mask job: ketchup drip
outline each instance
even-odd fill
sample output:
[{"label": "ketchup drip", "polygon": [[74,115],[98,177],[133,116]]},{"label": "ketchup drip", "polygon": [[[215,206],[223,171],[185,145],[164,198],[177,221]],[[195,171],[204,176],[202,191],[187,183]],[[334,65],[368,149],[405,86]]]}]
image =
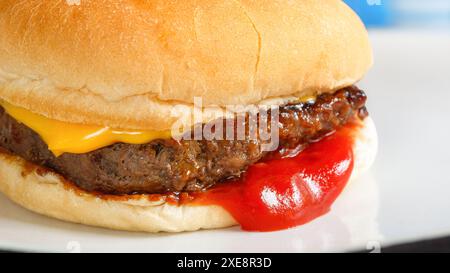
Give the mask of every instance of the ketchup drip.
[{"label": "ketchup drip", "polygon": [[201,205],[219,205],[228,211],[241,226],[243,230],[254,231],[272,231],[285,229],[304,224],[328,212],[333,203],[344,188],[351,175],[353,168],[353,140],[352,133],[355,126],[349,124],[334,133],[311,145],[294,157],[272,159],[268,161],[252,165],[240,179],[217,185],[213,188],[196,196],[192,202]]}]

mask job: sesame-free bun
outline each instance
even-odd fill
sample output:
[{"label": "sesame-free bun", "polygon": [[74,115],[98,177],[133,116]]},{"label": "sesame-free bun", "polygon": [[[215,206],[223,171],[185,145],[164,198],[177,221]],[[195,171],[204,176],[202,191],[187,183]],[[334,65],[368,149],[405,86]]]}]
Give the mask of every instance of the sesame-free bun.
[{"label": "sesame-free bun", "polygon": [[372,55],[366,30],[357,15],[340,0],[266,0],[260,1],[238,0],[113,0],[1,0],[0,8],[0,98],[51,118],[76,123],[103,125],[119,128],[167,130],[178,117],[170,117],[173,104],[180,104],[192,107],[194,96],[202,97],[204,105],[254,104],[270,98],[282,98],[278,103],[286,102],[287,97],[332,91],[355,83],[363,76],[372,63]]},{"label": "sesame-free bun", "polygon": [[[4,152],[0,152],[0,191],[18,204],[28,209],[44,215],[67,221],[89,225],[121,230],[153,232],[165,231],[170,232],[192,231],[200,229],[207,229],[227,227],[237,224],[231,215],[221,207],[217,206],[183,205],[178,206],[156,200],[152,201],[147,195],[133,196],[128,198],[102,198],[67,185],[70,183],[57,174],[27,162],[21,158]],[[355,142],[353,150],[355,159],[354,169],[352,179],[368,169],[374,160],[377,149],[377,136],[374,124],[368,117],[355,136]]]}]

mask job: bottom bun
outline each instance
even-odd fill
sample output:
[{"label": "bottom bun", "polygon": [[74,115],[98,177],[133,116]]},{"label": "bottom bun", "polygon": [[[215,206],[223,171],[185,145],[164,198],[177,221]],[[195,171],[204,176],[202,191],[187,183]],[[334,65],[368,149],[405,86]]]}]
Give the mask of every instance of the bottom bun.
[{"label": "bottom bun", "polygon": [[[74,187],[60,175],[28,162],[21,158],[2,151],[0,155],[0,190],[13,201],[32,211],[58,219],[76,223],[113,229],[131,231],[158,232],[162,231],[169,232],[193,231],[201,229],[209,229],[229,227],[238,224],[226,210],[219,206],[181,205],[172,205],[162,200],[153,202],[147,195],[136,195],[129,198],[104,198],[78,189]],[[352,179],[369,168],[375,157],[377,149],[377,134],[372,120],[368,117],[356,136],[354,147],[355,164]]]}]

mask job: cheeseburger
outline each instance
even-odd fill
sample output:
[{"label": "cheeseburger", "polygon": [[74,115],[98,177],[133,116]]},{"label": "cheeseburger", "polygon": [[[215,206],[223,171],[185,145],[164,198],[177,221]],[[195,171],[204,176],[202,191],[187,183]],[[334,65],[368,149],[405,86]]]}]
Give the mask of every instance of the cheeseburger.
[{"label": "cheeseburger", "polygon": [[375,128],[368,114],[365,93],[355,86],[372,64],[372,55],[367,33],[360,19],[341,0],[241,0],[77,0],[1,0],[0,9],[0,191],[16,203],[35,212],[66,221],[120,230],[155,232],[180,232],[240,225],[244,230],[269,231],[291,228],[308,222],[326,213],[351,179],[369,167],[375,157],[377,142]]}]

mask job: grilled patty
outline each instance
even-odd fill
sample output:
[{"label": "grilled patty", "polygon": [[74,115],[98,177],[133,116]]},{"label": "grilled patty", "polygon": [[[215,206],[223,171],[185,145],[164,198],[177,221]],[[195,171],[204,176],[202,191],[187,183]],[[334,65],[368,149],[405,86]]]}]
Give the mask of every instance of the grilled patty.
[{"label": "grilled patty", "polygon": [[[66,153],[56,157],[48,150],[47,146],[37,134],[29,128],[15,120],[0,107],[0,146],[29,161],[52,169],[85,190],[111,194],[154,193],[189,191],[198,191],[213,186],[215,183],[239,176],[252,164],[272,154],[261,149],[263,141],[247,138],[243,140],[186,140],[162,139],[139,145],[118,143],[84,154],[74,154]],[[364,92],[353,86],[339,90],[333,94],[323,94],[318,96],[314,102],[284,105],[279,110],[279,150],[286,150],[318,140],[343,125],[356,116],[362,119],[368,115],[365,107],[366,97]]]}]

